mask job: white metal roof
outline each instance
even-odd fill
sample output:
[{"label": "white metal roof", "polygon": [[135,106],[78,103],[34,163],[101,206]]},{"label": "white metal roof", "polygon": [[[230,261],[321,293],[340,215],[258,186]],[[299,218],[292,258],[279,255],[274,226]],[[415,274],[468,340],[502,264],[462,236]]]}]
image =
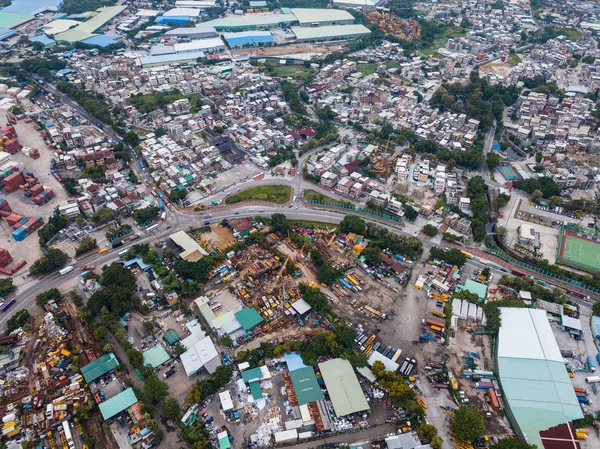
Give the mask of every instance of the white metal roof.
[{"label": "white metal roof", "polygon": [[571,317],[567,315],[562,315],[562,325],[570,329],[574,329],[576,330],[583,331],[583,329],[582,324],[580,319]]},{"label": "white metal roof", "polygon": [[225,411],[232,410],[234,407],[232,399],[229,390],[224,391],[219,393],[219,397],[221,402],[223,411]]},{"label": "white metal roof", "polygon": [[221,39],[217,37],[218,38],[211,38],[195,40],[191,42],[174,44],[173,46],[176,53],[186,52],[200,50],[209,50],[215,48],[224,47],[224,43]]},{"label": "white metal roof", "polygon": [[499,332],[498,357],[559,361],[563,361],[560,351],[547,319],[545,311],[533,309],[511,308],[501,308],[501,314],[502,324]]},{"label": "white metal roof", "polygon": [[291,13],[295,15],[300,24],[305,23],[334,22],[332,21],[353,21],[354,17],[348,12],[343,10],[337,9],[307,8],[290,8]]},{"label": "white metal roof", "polygon": [[167,11],[162,15],[165,17],[181,16],[185,16],[196,17],[200,15],[201,11],[200,9],[194,8],[174,8],[172,9]]},{"label": "white metal roof", "polygon": [[372,366],[375,361],[381,361],[384,365],[387,370],[395,372],[399,367],[397,363],[386,357],[378,351],[372,351],[368,359],[369,365]]},{"label": "white metal roof", "polygon": [[292,302],[292,307],[301,315],[311,310],[311,307],[305,300],[301,299],[297,301],[293,303]]}]

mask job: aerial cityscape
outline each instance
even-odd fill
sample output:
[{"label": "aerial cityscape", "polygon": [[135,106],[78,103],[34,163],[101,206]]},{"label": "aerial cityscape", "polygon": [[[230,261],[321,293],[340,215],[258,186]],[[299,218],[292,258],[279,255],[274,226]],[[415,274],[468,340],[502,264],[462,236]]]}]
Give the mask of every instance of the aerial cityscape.
[{"label": "aerial cityscape", "polygon": [[547,0],[57,0],[0,0],[0,416],[3,422],[0,449],[232,449],[290,447],[297,449],[599,449],[600,439],[600,3]]}]

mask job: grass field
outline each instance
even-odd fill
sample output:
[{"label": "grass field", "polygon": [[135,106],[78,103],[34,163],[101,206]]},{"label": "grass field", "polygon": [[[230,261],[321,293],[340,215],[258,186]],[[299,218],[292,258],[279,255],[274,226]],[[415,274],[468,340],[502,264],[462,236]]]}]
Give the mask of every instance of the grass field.
[{"label": "grass field", "polygon": [[590,240],[569,234],[568,234],[563,237],[563,246],[561,249],[561,257],[565,262],[589,268],[600,272],[600,244],[595,240]]},{"label": "grass field", "polygon": [[464,37],[467,31],[459,27],[452,27],[445,30],[440,36],[436,38],[431,46],[420,50],[421,56],[427,56],[435,54],[440,47],[444,47],[450,38],[455,38]]},{"label": "grass field", "polygon": [[289,219],[288,221],[290,224],[321,229],[331,229],[333,228],[337,229],[339,225],[323,222],[307,220],[295,220]]},{"label": "grass field", "polygon": [[305,198],[313,201],[318,201],[342,205],[352,205],[352,203],[347,201],[337,200],[335,199],[320,193],[313,190],[307,190],[303,193]]},{"label": "grass field", "polygon": [[[370,75],[376,72],[379,65],[378,63],[368,63],[366,64],[357,64],[357,71],[362,73],[364,76]],[[387,69],[393,68],[397,68],[399,67],[399,63],[393,62],[387,62],[385,65]]]},{"label": "grass field", "polygon": [[521,60],[517,54],[510,54],[508,58],[508,62],[509,66],[516,66]]},{"label": "grass field", "polygon": [[250,188],[237,193],[225,199],[225,204],[232,204],[244,201],[264,201],[279,204],[285,204],[290,200],[291,194],[291,187],[283,185],[264,185]]}]

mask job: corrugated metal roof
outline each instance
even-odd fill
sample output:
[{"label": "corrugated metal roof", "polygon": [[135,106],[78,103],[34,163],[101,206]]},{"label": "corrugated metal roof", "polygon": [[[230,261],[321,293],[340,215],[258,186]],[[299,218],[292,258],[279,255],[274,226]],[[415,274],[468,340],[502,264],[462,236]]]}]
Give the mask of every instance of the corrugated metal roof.
[{"label": "corrugated metal roof", "polygon": [[128,6],[113,6],[111,7],[105,7],[97,10],[100,12],[92,18],[76,27],[62,33],[55,35],[55,40],[60,41],[75,42],[84,40],[92,36],[95,31],[124,11]]},{"label": "corrugated metal roof", "polygon": [[130,407],[138,402],[138,400],[132,388],[128,388],[115,396],[111,398],[106,401],[99,404],[99,408],[101,412],[104,419],[107,420]]},{"label": "corrugated metal roof", "polygon": [[275,41],[272,35],[269,31],[245,31],[247,32],[225,33],[224,32],[223,36],[228,43],[232,46],[236,46],[254,44],[258,44],[271,43]]},{"label": "corrugated metal roof", "polygon": [[235,317],[239,322],[244,330],[249,330],[261,323],[263,319],[257,311],[253,308],[247,307],[235,313]]},{"label": "corrugated metal roof", "polygon": [[171,346],[175,344],[181,340],[180,336],[178,334],[175,330],[171,329],[169,329],[162,338]]},{"label": "corrugated metal roof", "polygon": [[323,400],[324,398],[320,388],[313,368],[309,366],[307,367],[298,369],[290,372],[290,376],[299,406],[310,403],[311,402]]},{"label": "corrugated metal roof", "polygon": [[154,368],[158,368],[172,357],[167,352],[160,344],[148,350],[143,352],[143,361],[144,365],[149,364]]},{"label": "corrugated metal roof", "polygon": [[291,8],[290,10],[292,14],[296,16],[300,24],[305,23],[311,24],[312,23],[342,21],[354,21],[354,17],[348,12],[343,10],[337,9],[309,8]]},{"label": "corrugated metal roof", "polygon": [[340,38],[349,38],[358,37],[371,34],[371,31],[363,25],[357,24],[350,25],[337,25],[313,27],[292,27],[292,31],[298,40],[322,40]]},{"label": "corrugated metal roof", "polygon": [[290,24],[297,21],[296,15],[290,14],[248,14],[250,15],[235,16],[231,16],[224,18],[217,19],[202,23],[206,26],[212,26],[218,29],[229,28],[271,27],[275,27],[281,24]]},{"label": "corrugated metal roof", "polygon": [[103,375],[111,371],[119,366],[119,363],[114,353],[111,352],[102,356],[81,368],[81,373],[88,384]]},{"label": "corrugated metal roof", "polygon": [[333,404],[335,412],[338,417],[370,409],[369,405],[366,400],[353,368],[349,361],[337,358],[319,364],[319,368]]},{"label": "corrugated metal roof", "polygon": [[564,366],[562,357],[545,312],[541,310],[509,308],[501,308],[502,325],[498,337],[498,373],[505,399],[514,417],[515,423],[528,443],[543,447],[540,437],[540,431],[576,419],[582,418],[583,414]]}]

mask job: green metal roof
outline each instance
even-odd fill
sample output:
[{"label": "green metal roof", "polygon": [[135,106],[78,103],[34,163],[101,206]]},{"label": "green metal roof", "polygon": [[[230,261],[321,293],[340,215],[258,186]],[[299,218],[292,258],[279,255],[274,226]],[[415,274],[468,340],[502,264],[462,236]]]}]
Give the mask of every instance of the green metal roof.
[{"label": "green metal roof", "polygon": [[253,380],[259,380],[263,378],[263,375],[260,367],[249,369],[243,371],[242,373],[242,377],[245,382],[249,382]]},{"label": "green metal roof", "polygon": [[63,41],[72,42],[82,41],[94,35],[93,33],[122,12],[128,7],[119,5],[118,6],[106,7],[98,9],[98,14],[77,26],[62,33],[57,34],[54,37],[57,42]]},{"label": "green metal roof", "polygon": [[163,364],[171,358],[167,351],[159,344],[153,348],[143,352],[143,359],[144,365],[148,364],[152,366],[153,368],[157,368]]},{"label": "green metal roof", "polygon": [[244,330],[249,330],[253,328],[258,324],[262,323],[263,319],[260,315],[254,308],[249,308],[247,307],[235,313],[235,317],[239,322]]},{"label": "green metal roof", "polygon": [[487,292],[487,286],[478,282],[468,279],[463,286],[457,286],[458,291],[464,290],[477,295],[480,301],[481,300],[485,299]]},{"label": "green metal roof", "polygon": [[99,404],[99,408],[104,419],[107,420],[130,407],[138,402],[138,400],[132,388],[128,388],[106,401]]},{"label": "green metal roof", "polygon": [[301,368],[290,372],[290,377],[292,381],[293,387],[297,397],[299,406],[324,399],[323,395],[320,388],[313,368],[309,366],[310,367]]},{"label": "green metal roof", "polygon": [[119,363],[114,353],[111,352],[102,356],[90,363],[82,367],[81,368],[81,373],[88,384],[103,375],[111,371],[119,366]]},{"label": "green metal roof", "polygon": [[180,336],[179,336],[175,330],[169,329],[162,338],[171,346],[172,346],[181,340]]},{"label": "green metal roof", "polygon": [[227,432],[223,432],[218,435],[220,449],[229,449],[231,446],[229,438]]},{"label": "green metal roof", "polygon": [[322,375],[336,414],[339,417],[370,409],[356,375],[350,363],[346,360],[337,358],[321,363],[318,365]]},{"label": "green metal roof", "polygon": [[251,392],[254,399],[255,400],[262,398],[262,392],[260,388],[259,381],[254,381],[249,383],[250,389]]}]

